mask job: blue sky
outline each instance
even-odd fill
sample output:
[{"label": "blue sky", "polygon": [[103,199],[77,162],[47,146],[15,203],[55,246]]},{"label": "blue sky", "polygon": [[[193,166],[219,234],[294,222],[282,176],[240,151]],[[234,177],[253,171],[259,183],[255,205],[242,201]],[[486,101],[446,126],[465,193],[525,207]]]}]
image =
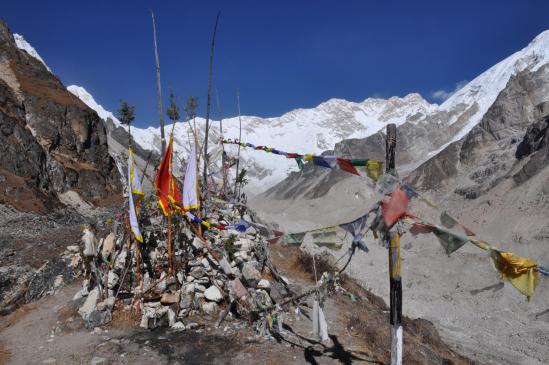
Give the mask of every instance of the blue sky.
[{"label": "blue sky", "polygon": [[236,90],[240,90],[242,114],[268,117],[277,116],[296,108],[313,107],[333,97],[359,101],[371,96],[381,97],[402,96],[416,91],[429,100],[439,102],[464,81],[470,80],[492,65],[525,46],[539,33],[549,28],[549,1],[537,0],[463,1],[371,1],[361,0],[197,1],[51,1],[5,1],[0,14],[14,32],[22,34],[38,51],[45,61],[66,85],[75,84],[83,86],[107,109],[115,112],[122,97],[137,106],[137,126],[157,124],[156,90],[150,8],[156,12],[163,92],[166,106],[168,99],[168,90],[172,87],[181,106],[190,94],[199,97],[199,114],[205,114],[209,47],[216,11],[221,11],[214,65],[213,87],[218,91],[221,107],[219,112],[214,98],[212,113],[214,118],[236,116]]}]

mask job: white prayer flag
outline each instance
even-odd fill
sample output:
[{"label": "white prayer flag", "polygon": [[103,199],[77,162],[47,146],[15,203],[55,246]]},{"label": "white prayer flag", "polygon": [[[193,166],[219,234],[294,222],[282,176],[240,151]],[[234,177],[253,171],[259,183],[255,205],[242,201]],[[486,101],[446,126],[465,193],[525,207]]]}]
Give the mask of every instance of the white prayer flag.
[{"label": "white prayer flag", "polygon": [[189,160],[187,166],[185,176],[183,191],[183,206],[185,210],[195,209],[199,209],[199,203],[197,193],[198,189],[197,170],[196,150],[195,145],[193,145],[189,156]]},{"label": "white prayer flag", "polygon": [[144,196],[141,186],[140,179],[138,173],[135,169],[135,164],[131,148],[130,147],[128,157],[128,189],[129,209],[129,213],[131,229],[135,237],[139,242],[144,242],[139,228],[139,224],[137,219],[138,211],[138,207],[139,203]]}]

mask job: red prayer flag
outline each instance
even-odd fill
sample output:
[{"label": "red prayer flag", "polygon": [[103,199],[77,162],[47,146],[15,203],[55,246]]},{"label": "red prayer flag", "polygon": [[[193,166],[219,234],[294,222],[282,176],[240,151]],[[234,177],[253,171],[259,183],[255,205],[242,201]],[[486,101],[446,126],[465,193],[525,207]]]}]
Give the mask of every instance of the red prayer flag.
[{"label": "red prayer flag", "polygon": [[360,176],[360,175],[357,170],[352,164],[350,160],[341,158],[337,158],[337,162],[340,169],[347,172]]},{"label": "red prayer flag", "polygon": [[181,201],[181,197],[179,189],[176,183],[175,179],[171,173],[171,169],[173,150],[173,138],[170,138],[169,144],[158,170],[154,183],[157,193],[158,202],[165,216],[172,214]]},{"label": "red prayer flag", "polygon": [[381,202],[382,212],[383,217],[385,224],[387,228],[391,228],[402,216],[406,214],[407,206],[408,208],[409,199],[406,193],[399,188],[398,188],[390,194],[384,196]]}]

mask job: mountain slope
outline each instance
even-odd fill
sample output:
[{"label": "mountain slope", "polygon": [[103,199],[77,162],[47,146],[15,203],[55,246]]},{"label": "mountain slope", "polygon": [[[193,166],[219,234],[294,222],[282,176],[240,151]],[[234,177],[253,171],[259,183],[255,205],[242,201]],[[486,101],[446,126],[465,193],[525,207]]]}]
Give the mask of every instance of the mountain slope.
[{"label": "mountain slope", "polygon": [[21,210],[44,211],[61,203],[85,207],[89,203],[101,203],[106,198],[119,192],[118,175],[114,162],[108,153],[106,131],[96,113],[67,91],[60,81],[49,71],[30,46],[19,37],[17,42],[5,23],[0,22],[0,173],[0,201],[12,205]]}]

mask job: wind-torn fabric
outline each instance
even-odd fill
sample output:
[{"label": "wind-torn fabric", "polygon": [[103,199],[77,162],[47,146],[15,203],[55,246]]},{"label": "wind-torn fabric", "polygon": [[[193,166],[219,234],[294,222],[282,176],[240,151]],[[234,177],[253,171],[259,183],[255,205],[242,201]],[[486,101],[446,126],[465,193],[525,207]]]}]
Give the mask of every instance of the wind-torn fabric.
[{"label": "wind-torn fabric", "polygon": [[366,164],[366,172],[367,176],[371,178],[372,180],[377,181],[379,178],[383,173],[383,163],[379,161],[372,160],[368,160]]},{"label": "wind-torn fabric", "polygon": [[440,219],[442,225],[447,228],[453,228],[457,225],[461,227],[463,229],[467,236],[475,236],[475,233],[471,231],[471,230],[451,216],[445,211],[444,210],[441,214]]},{"label": "wind-torn fabric", "polygon": [[173,139],[171,135],[169,143],[158,170],[154,183],[157,193],[158,202],[165,216],[173,213],[181,203],[181,196],[178,187],[172,174]]},{"label": "wind-torn fabric", "polygon": [[352,234],[353,235],[353,239],[351,248],[351,252],[355,252],[356,247],[365,252],[369,252],[369,250],[363,239],[364,232],[369,215],[369,213],[349,223],[341,224],[339,227]]},{"label": "wind-torn fabric", "polygon": [[313,162],[315,165],[327,168],[332,168],[332,167],[329,162],[324,159],[323,157],[317,156],[313,156]]},{"label": "wind-torn fabric", "polygon": [[297,164],[299,169],[303,171],[304,165],[302,157],[296,157],[295,160]]},{"label": "wind-torn fabric", "polygon": [[199,209],[198,188],[197,165],[196,152],[196,148],[194,144],[193,145],[189,157],[189,161],[187,165],[186,170],[183,189],[183,208],[186,210],[195,209]]},{"label": "wind-torn fabric", "polygon": [[360,175],[357,170],[351,163],[349,160],[341,158],[337,158],[337,163],[340,169],[347,172],[360,176]]},{"label": "wind-torn fabric", "polygon": [[495,267],[500,274],[500,278],[503,280],[508,280],[516,289],[530,300],[533,295],[538,283],[538,263],[532,259],[519,257],[511,253],[492,250],[491,255]]},{"label": "wind-torn fabric", "polygon": [[441,227],[435,226],[433,232],[437,237],[440,243],[443,247],[447,255],[449,255],[457,250],[462,247],[466,243],[470,240],[466,237],[456,234]]},{"label": "wind-torn fabric", "polygon": [[144,195],[141,185],[140,179],[138,173],[135,168],[135,163],[132,150],[130,147],[128,155],[128,188],[129,210],[129,216],[131,229],[134,236],[137,241],[143,242],[142,234],[141,234],[138,221],[139,203],[143,199]]},{"label": "wind-torn fabric", "polygon": [[391,228],[406,212],[409,203],[409,199],[406,193],[398,188],[390,194],[384,196],[381,202],[382,214],[384,222],[387,228]]},{"label": "wind-torn fabric", "polygon": [[325,341],[329,339],[328,334],[328,328],[324,313],[317,300],[315,300],[313,307],[313,335],[320,337],[321,341]]}]

